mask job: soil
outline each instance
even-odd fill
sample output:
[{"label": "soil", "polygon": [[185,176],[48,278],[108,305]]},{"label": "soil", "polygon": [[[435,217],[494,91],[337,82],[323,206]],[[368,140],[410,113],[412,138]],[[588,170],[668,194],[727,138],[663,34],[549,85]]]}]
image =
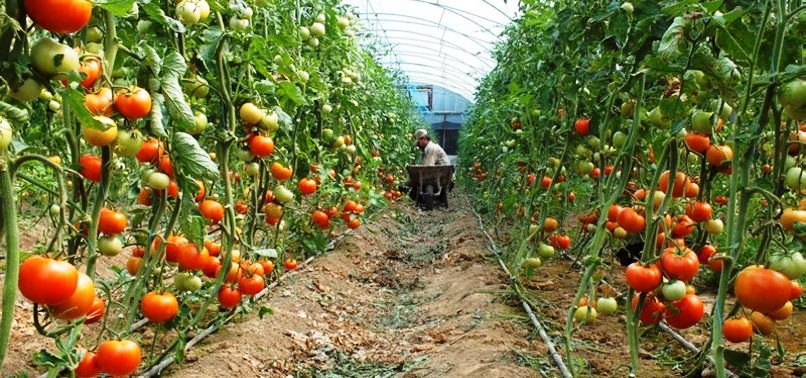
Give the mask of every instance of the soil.
[{"label": "soil", "polygon": [[[547,348],[533,330],[505,275],[490,255],[485,240],[464,197],[454,195],[449,209],[423,212],[409,204],[393,205],[337,244],[334,251],[293,272],[268,294],[249,315],[241,315],[187,352],[185,362],[170,366],[163,376],[180,377],[244,376],[248,377],[559,377],[559,371],[547,354]],[[599,315],[595,323],[576,328],[573,343],[576,370],[580,376],[605,377],[627,377],[629,358],[623,314],[624,297],[619,297],[620,311],[612,316]],[[581,274],[562,258],[554,258],[541,267],[534,277],[522,281],[534,300],[534,310],[566,361],[561,335]],[[691,355],[665,333],[653,327],[642,328],[640,363],[642,377],[675,377],[683,375]],[[12,339],[2,374],[24,372],[34,377],[43,371],[32,364],[32,354],[41,349],[54,350],[53,341],[38,335],[31,323],[31,304],[20,298],[17,303]],[[797,311],[790,319],[777,323],[782,342],[789,355],[773,368],[773,377],[801,376],[795,358],[806,350],[805,311]],[[616,264],[604,273],[609,285],[600,287],[600,291],[626,292],[622,268]],[[699,348],[708,340],[707,323],[680,332]],[[24,249],[31,249],[43,230],[33,226],[24,238]],[[108,266],[126,264],[122,254],[119,261],[106,259],[99,266],[99,274],[111,274]],[[728,345],[733,350],[747,350],[747,344]],[[709,311],[713,296],[703,293]],[[148,329],[143,340],[151,340],[154,332]],[[774,346],[774,339],[767,337],[768,344]]]},{"label": "soil", "polygon": [[167,375],[174,377],[225,376],[285,377],[290,376],[344,376],[465,377],[470,376],[509,377],[536,377],[539,372],[523,365],[543,358],[545,347],[538,341],[529,341],[529,329],[524,326],[522,310],[503,302],[509,292],[506,278],[487,257],[488,253],[472,214],[457,205],[450,209],[424,213],[407,206],[391,209],[340,243],[332,254],[317,259],[275,290],[266,304],[275,311],[261,319],[255,315],[244,316],[237,324],[230,324],[189,352],[187,362],[171,369]]}]

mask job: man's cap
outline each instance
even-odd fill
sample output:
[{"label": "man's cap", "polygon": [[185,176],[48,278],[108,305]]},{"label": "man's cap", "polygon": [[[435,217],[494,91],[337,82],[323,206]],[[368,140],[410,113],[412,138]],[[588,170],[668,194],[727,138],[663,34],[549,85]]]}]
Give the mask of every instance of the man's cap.
[{"label": "man's cap", "polygon": [[420,138],[428,135],[428,134],[427,130],[423,129],[419,129],[415,131],[414,135],[414,139],[416,140]]}]

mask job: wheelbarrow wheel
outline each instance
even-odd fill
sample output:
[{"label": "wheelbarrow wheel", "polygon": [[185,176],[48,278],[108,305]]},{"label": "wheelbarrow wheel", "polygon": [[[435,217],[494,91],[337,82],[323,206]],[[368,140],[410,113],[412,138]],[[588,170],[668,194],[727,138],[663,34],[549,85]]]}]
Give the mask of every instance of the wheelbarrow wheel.
[{"label": "wheelbarrow wheel", "polygon": [[434,206],[434,185],[425,185],[424,192],[422,196],[422,204],[425,210],[432,210]]}]

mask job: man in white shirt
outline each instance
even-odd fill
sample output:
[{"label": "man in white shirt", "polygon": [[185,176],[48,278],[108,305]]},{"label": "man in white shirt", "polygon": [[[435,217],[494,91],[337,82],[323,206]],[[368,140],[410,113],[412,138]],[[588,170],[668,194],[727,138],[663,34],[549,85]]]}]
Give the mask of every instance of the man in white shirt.
[{"label": "man in white shirt", "polygon": [[421,151],[421,156],[420,165],[432,166],[435,165],[451,165],[448,156],[442,148],[437,144],[432,142],[430,137],[425,129],[417,129],[414,134],[417,144]]},{"label": "man in white shirt", "polygon": [[[415,131],[414,136],[417,145],[421,151],[421,157],[419,161],[419,165],[430,166],[450,166],[451,163],[445,151],[437,144],[432,142],[430,137],[425,129],[419,129]],[[447,207],[447,192],[453,189],[453,177],[451,177],[450,185],[446,190],[442,190],[437,200],[440,205]],[[410,189],[409,195],[413,200],[417,200],[418,195],[414,183],[410,182],[406,184]]]}]

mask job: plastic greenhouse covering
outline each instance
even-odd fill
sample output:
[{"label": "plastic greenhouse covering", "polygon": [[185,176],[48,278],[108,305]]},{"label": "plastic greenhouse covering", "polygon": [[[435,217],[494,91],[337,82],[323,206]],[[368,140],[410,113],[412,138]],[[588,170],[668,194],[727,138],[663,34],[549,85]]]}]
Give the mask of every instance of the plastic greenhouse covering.
[{"label": "plastic greenhouse covering", "polygon": [[477,83],[496,65],[491,53],[503,29],[518,12],[518,1],[482,0],[347,0],[346,3],[356,7],[356,11],[371,33],[389,48],[381,59],[386,66],[399,69],[408,76],[413,83],[431,84],[441,86],[472,100]]}]

